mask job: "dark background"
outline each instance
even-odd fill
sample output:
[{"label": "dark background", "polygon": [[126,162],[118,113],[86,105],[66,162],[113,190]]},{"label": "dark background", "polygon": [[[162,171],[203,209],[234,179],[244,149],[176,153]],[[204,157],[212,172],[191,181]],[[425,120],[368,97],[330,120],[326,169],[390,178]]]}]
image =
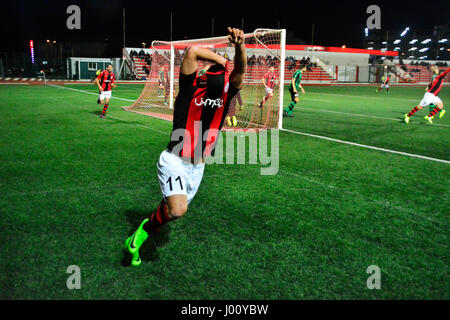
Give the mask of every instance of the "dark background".
[{"label": "dark background", "polygon": [[[70,1],[16,0],[2,3],[2,12],[0,23],[1,51],[27,52],[30,39],[38,43],[49,40],[60,42],[100,42],[104,44],[103,56],[120,56],[123,41],[122,28],[122,9],[126,8],[126,47],[141,47],[144,41],[148,47],[153,39],[170,40],[170,12],[173,12],[173,39],[210,37],[212,33],[211,18],[214,18],[214,36],[223,35],[227,25],[240,27],[244,16],[244,31],[249,32],[258,27],[278,28],[279,26],[288,30],[287,44],[311,44],[312,23],[315,24],[314,44],[332,46],[362,47],[365,24],[368,17],[366,9],[371,3],[381,6],[381,17],[382,29],[389,30],[392,35],[399,34],[407,26],[418,29],[432,28],[437,25],[449,23],[450,0],[434,0],[417,3],[410,1],[298,1],[294,2],[278,1],[198,1],[165,1],[161,0],[145,1],[95,0]],[[81,30],[70,30],[66,29],[67,7],[73,4],[79,5],[81,9]]]}]

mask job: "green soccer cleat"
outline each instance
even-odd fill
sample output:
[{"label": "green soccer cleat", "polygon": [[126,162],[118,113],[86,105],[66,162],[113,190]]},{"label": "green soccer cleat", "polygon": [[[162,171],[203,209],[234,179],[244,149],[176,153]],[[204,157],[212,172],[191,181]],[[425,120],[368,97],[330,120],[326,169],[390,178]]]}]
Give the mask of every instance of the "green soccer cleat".
[{"label": "green soccer cleat", "polygon": [[142,222],[138,228],[125,242],[124,247],[132,256],[131,264],[134,266],[139,266],[142,262],[139,255],[139,250],[142,245],[148,237],[148,233],[143,229],[144,224],[150,219],[147,218]]},{"label": "green soccer cleat", "polygon": [[425,116],[424,119],[427,120],[430,124],[434,124],[433,123],[432,121],[433,117]]},{"label": "green soccer cleat", "polygon": [[440,119],[444,117],[446,111],[443,109],[442,109],[439,115],[439,119]]},{"label": "green soccer cleat", "polygon": [[409,124],[410,118],[407,113],[406,115],[405,113],[404,122],[407,124]]}]

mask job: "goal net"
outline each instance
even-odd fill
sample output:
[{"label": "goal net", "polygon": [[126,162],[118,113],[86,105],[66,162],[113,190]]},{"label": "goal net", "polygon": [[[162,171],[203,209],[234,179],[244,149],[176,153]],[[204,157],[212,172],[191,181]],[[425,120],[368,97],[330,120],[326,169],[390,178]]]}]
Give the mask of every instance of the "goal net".
[{"label": "goal net", "polygon": [[[245,34],[245,44],[248,64],[243,86],[239,93],[232,100],[227,116],[230,120],[231,124],[226,120],[224,124],[224,129],[258,129],[281,128],[282,124],[283,91],[285,60],[285,30],[263,29],[257,29],[253,32]],[[167,120],[172,120],[173,110],[178,90],[178,79],[180,71],[180,67],[186,47],[195,45],[200,47],[207,48],[229,60],[228,70],[230,74],[234,67],[234,47],[229,43],[228,37],[221,37],[169,42],[165,41],[153,41],[151,48],[151,64],[148,68],[149,72],[145,85],[138,99],[130,107],[124,107],[125,110],[139,113]],[[262,80],[267,71],[273,66],[276,84],[272,90],[272,95],[268,94]],[[205,65],[200,60],[198,74],[202,72]]]}]

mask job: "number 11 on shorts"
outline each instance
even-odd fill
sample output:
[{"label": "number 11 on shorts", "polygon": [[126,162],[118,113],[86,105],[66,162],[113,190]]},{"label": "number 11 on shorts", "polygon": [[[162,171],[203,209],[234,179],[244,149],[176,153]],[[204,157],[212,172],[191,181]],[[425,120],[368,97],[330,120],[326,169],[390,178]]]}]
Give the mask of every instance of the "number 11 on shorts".
[{"label": "number 11 on shorts", "polygon": [[[169,184],[170,191],[173,191],[172,177],[169,177],[169,178],[166,183],[167,184]],[[175,180],[176,183],[178,180],[180,187],[180,189],[183,190],[183,185],[181,179],[181,178],[179,175]]]}]

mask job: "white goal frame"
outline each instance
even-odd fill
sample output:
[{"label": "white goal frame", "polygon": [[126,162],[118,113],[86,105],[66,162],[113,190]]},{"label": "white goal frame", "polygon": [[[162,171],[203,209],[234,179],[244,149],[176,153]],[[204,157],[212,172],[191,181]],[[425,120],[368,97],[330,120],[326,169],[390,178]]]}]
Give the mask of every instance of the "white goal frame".
[{"label": "white goal frame", "polygon": [[[244,34],[244,38],[254,37],[259,44],[263,46],[276,57],[280,60],[279,99],[279,110],[278,129],[283,129],[283,124],[284,85],[285,67],[286,43],[286,29],[279,29],[257,28],[253,32]],[[156,40],[152,41],[151,48],[157,50],[154,46],[157,43],[170,45],[170,71],[169,75],[170,81],[169,106],[172,110],[174,105],[174,71],[175,67],[174,65],[175,47],[178,45],[183,45],[191,43],[196,43],[197,46],[208,48],[212,48],[215,43],[226,43],[228,40],[227,36],[223,36],[217,37],[195,39],[172,41]],[[280,54],[277,54],[267,47],[260,41],[259,41],[257,36],[261,34],[264,35],[265,32],[280,32],[280,48],[279,50]],[[208,43],[203,46],[198,43],[203,42]]]}]

